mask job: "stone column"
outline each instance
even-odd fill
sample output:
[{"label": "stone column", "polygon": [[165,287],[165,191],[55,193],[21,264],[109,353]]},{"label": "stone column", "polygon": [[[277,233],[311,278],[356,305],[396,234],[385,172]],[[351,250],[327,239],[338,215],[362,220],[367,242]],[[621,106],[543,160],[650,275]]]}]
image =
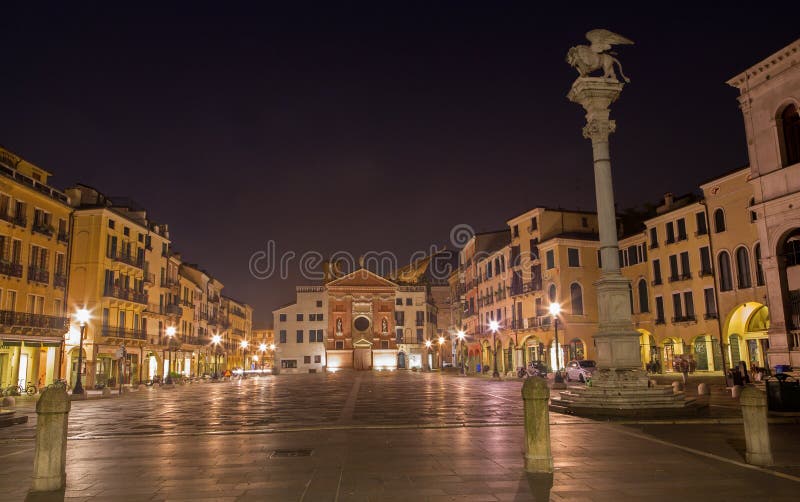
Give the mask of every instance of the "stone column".
[{"label": "stone column", "polygon": [[750,464],[764,466],[768,466],[773,464],[767,417],[767,402],[766,393],[752,386],[747,386],[741,391],[740,402],[742,410],[746,443],[746,461]]},{"label": "stone column", "polygon": [[596,282],[599,315],[598,332],[594,337],[597,353],[598,369],[641,369],[641,356],[639,344],[639,333],[634,329],[631,319],[629,296],[630,281],[621,275],[619,266],[617,228],[609,147],[609,137],[616,129],[615,121],[609,119],[610,112],[609,107],[619,96],[624,85],[615,79],[595,77],[579,77],[573,84],[568,96],[570,100],[581,105],[585,109],[587,123],[583,130],[583,136],[592,141],[595,183],[602,267],[600,280]]},{"label": "stone column", "polygon": [[36,492],[62,490],[66,484],[66,475],[65,468],[66,458],[68,415],[71,405],[69,397],[64,386],[54,385],[45,390],[36,404],[37,422],[32,491]]}]

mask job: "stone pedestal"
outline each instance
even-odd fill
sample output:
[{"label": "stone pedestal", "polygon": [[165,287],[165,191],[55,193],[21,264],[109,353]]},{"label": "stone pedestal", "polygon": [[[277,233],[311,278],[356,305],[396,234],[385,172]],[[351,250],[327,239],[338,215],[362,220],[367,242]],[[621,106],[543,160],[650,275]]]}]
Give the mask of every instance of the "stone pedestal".
[{"label": "stone pedestal", "polygon": [[42,394],[36,405],[37,421],[32,492],[55,491],[65,488],[66,482],[66,475],[65,468],[66,458],[68,415],[71,405],[69,397],[64,386],[50,386]]},{"label": "stone pedestal", "polygon": [[550,397],[550,391],[546,379],[535,377],[525,379],[522,389],[522,394],[524,405],[525,439],[525,471],[532,473],[553,473],[553,459],[551,451],[548,402]]}]

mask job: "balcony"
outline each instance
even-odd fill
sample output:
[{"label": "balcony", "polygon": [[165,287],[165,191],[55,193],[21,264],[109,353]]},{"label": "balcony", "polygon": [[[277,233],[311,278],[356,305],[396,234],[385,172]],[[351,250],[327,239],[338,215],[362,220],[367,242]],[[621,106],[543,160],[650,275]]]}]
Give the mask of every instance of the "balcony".
[{"label": "balcony", "polygon": [[511,287],[511,296],[517,296],[537,292],[542,290],[542,285],[541,281],[530,281],[523,284],[518,284]]},{"label": "balcony", "polygon": [[416,319],[415,324],[417,327],[421,327],[424,326],[424,320],[418,319]]},{"label": "balcony", "polygon": [[0,261],[0,274],[5,275],[11,277],[22,277],[23,268],[20,263],[14,263],[4,262]]},{"label": "balcony", "polygon": [[108,326],[103,326],[101,332],[104,337],[125,339],[142,340],[146,340],[146,333],[141,330],[133,330]]},{"label": "balcony", "polygon": [[175,289],[179,289],[179,283],[178,279],[172,278],[167,278],[163,280],[162,280],[160,284],[160,287],[164,288]]},{"label": "balcony", "polygon": [[683,241],[688,239],[688,237],[686,233],[679,233],[677,237],[677,241]]},{"label": "balcony", "polygon": [[516,319],[512,321],[510,325],[511,329],[519,330],[524,329],[524,324],[522,319]]},{"label": "balcony", "polygon": [[659,248],[659,246],[658,242],[653,242],[649,245],[649,249],[651,250]]},{"label": "balcony", "polygon": [[53,285],[56,287],[62,288],[62,289],[66,287],[67,279],[66,275],[61,274],[59,273],[55,273],[53,279]]},{"label": "balcony", "polygon": [[719,317],[717,312],[708,312],[704,314],[704,319],[707,320],[718,319],[718,317]]},{"label": "balcony", "polygon": [[528,319],[528,324],[529,328],[537,328],[548,329],[552,323],[552,316],[548,315],[541,315],[536,317],[532,317]]},{"label": "balcony", "polygon": [[208,319],[208,313],[203,311],[201,311],[200,314],[200,320],[204,320],[207,321]]},{"label": "balcony", "polygon": [[36,282],[44,284],[49,284],[49,272],[45,269],[43,269],[29,265],[28,268],[27,278],[29,282]]},{"label": "balcony", "polygon": [[246,316],[245,312],[239,309],[234,309],[230,311],[230,313],[241,318],[245,319],[247,317]]},{"label": "balcony", "polygon": [[153,273],[149,273],[145,271],[143,279],[144,282],[150,285],[154,285],[155,283],[155,276]]},{"label": "balcony", "polygon": [[219,318],[218,323],[217,323],[219,327],[223,329],[227,329],[230,325],[229,321],[227,319],[223,318]]},{"label": "balcony", "polygon": [[7,213],[0,213],[0,219],[1,219],[16,226],[22,227],[24,228],[27,224],[27,220],[24,215],[11,215]]},{"label": "balcony", "polygon": [[195,305],[194,303],[184,299],[185,300],[181,300],[180,303],[182,306],[187,308],[194,309]]},{"label": "balcony", "polygon": [[57,241],[63,243],[67,244],[69,241],[69,234],[65,232],[59,232],[57,236]]},{"label": "balcony", "polygon": [[216,325],[219,324],[219,318],[215,316],[209,316],[208,320],[208,324]]},{"label": "balcony", "polygon": [[182,308],[176,304],[167,304],[164,309],[166,314],[169,315],[174,315],[181,316],[183,312]]},{"label": "balcony", "polygon": [[680,274],[680,280],[688,280],[692,278],[691,273],[687,272]]},{"label": "balcony", "polygon": [[691,322],[696,322],[696,316],[693,314],[686,314],[688,315],[678,316],[672,317],[672,323]]},{"label": "balcony", "polygon": [[680,280],[681,280],[680,276],[677,274],[673,274],[675,275],[671,275],[667,278],[670,283],[679,281]]},{"label": "balcony", "polygon": [[675,243],[675,238],[673,237],[669,237],[665,240],[665,244],[671,244]]},{"label": "balcony", "polygon": [[107,253],[107,257],[119,262],[127,264],[135,267],[140,269],[144,267],[144,261],[143,256],[136,256],[126,253],[110,251]]},{"label": "balcony", "polygon": [[118,286],[107,286],[104,290],[104,296],[112,297],[124,300],[147,305],[148,297],[146,292],[139,292],[129,289],[125,289]]},{"label": "balcony", "polygon": [[55,230],[52,226],[46,223],[34,221],[32,227],[32,231],[51,238],[55,231]]},{"label": "balcony", "polygon": [[712,272],[711,268],[701,268],[700,272],[699,270],[699,275],[700,277],[711,276],[713,275],[713,270]]},{"label": "balcony", "polygon": [[5,326],[15,326],[59,330],[69,330],[69,319],[66,317],[50,316],[39,314],[33,314],[20,312],[0,310],[0,325]]},{"label": "balcony", "polygon": [[219,303],[220,299],[218,294],[210,294],[208,297],[208,301],[211,303]]},{"label": "balcony", "polygon": [[654,286],[658,286],[663,284],[663,282],[661,278],[660,277],[655,279],[654,278],[651,282],[651,285]]}]

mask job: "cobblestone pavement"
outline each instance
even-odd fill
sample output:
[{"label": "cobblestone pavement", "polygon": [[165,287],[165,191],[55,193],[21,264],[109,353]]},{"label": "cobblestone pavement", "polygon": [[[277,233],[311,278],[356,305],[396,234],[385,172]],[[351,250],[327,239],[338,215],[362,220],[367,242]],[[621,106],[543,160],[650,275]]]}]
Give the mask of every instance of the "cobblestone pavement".
[{"label": "cobblestone pavement", "polygon": [[[697,421],[678,424],[611,424],[555,414],[551,414],[552,444],[556,471],[552,478],[529,479],[523,472],[521,382],[458,377],[452,374],[401,372],[341,372],[333,374],[281,375],[232,382],[191,384],[168,389],[145,389],[117,398],[73,402],[70,420],[66,492],[34,497],[27,494],[32,468],[35,414],[28,425],[0,429],[0,500],[131,500],[285,500],[289,501],[458,500],[674,500],[678,492],[681,500],[796,500],[800,487],[800,435],[797,423],[771,425],[777,467],[765,469],[744,465],[742,425]],[[311,455],[283,457],[273,451],[308,449]],[[19,400],[19,412],[32,411],[34,402]]]}]

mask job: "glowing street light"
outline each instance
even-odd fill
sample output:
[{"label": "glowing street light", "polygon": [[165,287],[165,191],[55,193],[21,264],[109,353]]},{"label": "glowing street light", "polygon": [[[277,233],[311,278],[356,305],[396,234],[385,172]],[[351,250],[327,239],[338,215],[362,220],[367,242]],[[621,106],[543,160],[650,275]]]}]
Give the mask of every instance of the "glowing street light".
[{"label": "glowing street light", "polygon": [[83,341],[85,337],[85,333],[86,327],[90,319],[90,313],[85,307],[77,310],[74,316],[80,327],[80,335],[77,374],[75,385],[73,389],[73,394],[84,394],[84,390],[82,384],[83,350]]},{"label": "glowing street light", "polygon": [[168,338],[167,342],[168,346],[169,361],[168,368],[167,376],[165,380],[167,384],[173,383],[171,375],[174,365],[173,366],[172,346],[172,342],[176,334],[177,329],[173,326],[168,326],[166,329],[166,335]]},{"label": "glowing street light", "polygon": [[214,377],[219,378],[218,370],[218,366],[219,346],[221,342],[222,338],[219,334],[214,334],[211,339],[213,345],[215,346],[214,350],[215,360],[215,368]]},{"label": "glowing street light", "polygon": [[262,352],[266,352],[267,348],[267,345],[265,343],[261,343],[259,347],[259,350]]},{"label": "glowing street light", "polygon": [[563,378],[561,374],[562,356],[558,340],[558,327],[559,315],[561,311],[561,307],[558,302],[554,302],[549,305],[549,312],[553,319],[554,329],[555,362],[556,367],[556,371],[554,379],[554,383],[563,383]]},{"label": "glowing street light", "polygon": [[242,378],[246,378],[246,375],[245,366],[247,363],[247,359],[246,355],[248,346],[249,346],[249,342],[246,340],[241,340],[240,342],[240,346],[242,350]]},{"label": "glowing street light", "polygon": [[497,354],[496,335],[500,328],[499,322],[495,320],[491,320],[489,323],[489,328],[493,335],[493,370],[492,377],[500,379],[500,376],[497,361]]},{"label": "glowing street light", "polygon": [[442,336],[440,336],[437,341],[438,341],[440,350],[439,349],[440,361],[440,370],[443,370],[443,350],[443,346],[445,342],[445,338]]},{"label": "glowing street light", "polygon": [[466,376],[466,367],[463,355],[463,344],[465,339],[466,333],[462,330],[458,330],[456,333],[457,341],[460,343],[458,344],[459,350],[459,358],[461,366],[461,374]]}]

